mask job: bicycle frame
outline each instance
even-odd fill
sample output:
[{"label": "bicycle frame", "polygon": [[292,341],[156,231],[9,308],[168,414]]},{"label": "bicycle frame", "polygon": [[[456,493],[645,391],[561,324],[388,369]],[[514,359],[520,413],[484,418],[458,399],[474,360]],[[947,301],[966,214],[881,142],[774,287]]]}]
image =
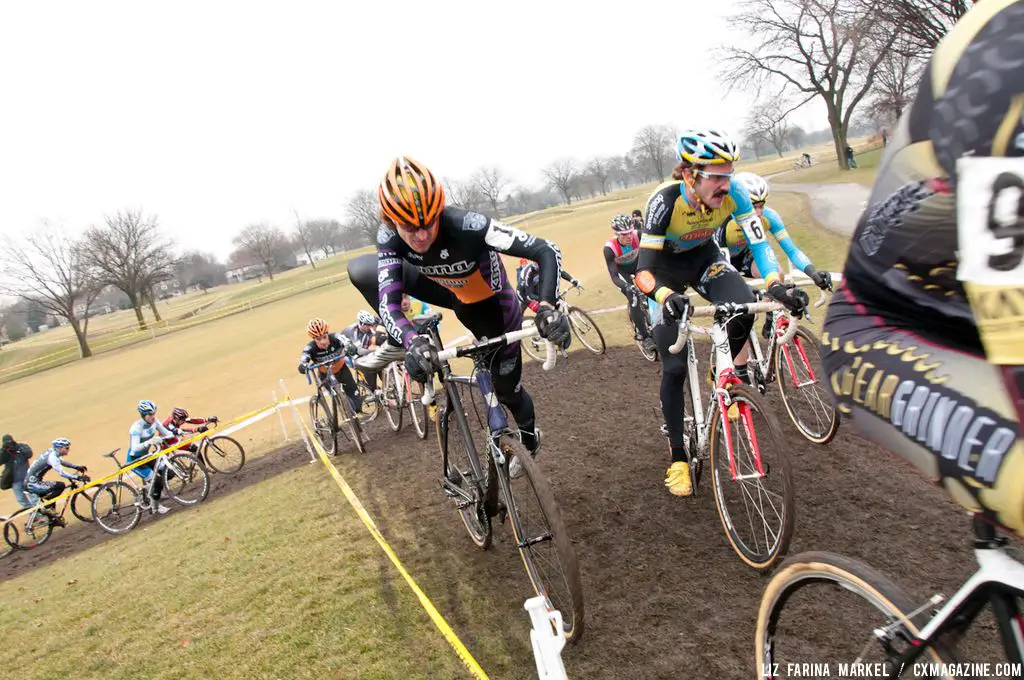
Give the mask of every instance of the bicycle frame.
[{"label": "bicycle frame", "polygon": [[[759,303],[715,305],[694,308],[689,317],[679,323],[679,334],[677,340],[668,350],[677,355],[685,346],[688,350],[687,367],[687,377],[698,439],[696,451],[701,454],[707,449],[712,413],[716,405],[724,437],[732,482],[765,476],[757,440],[752,435],[753,428],[752,415],[747,404],[738,404],[742,423],[753,448],[753,455],[756,473],[745,475],[737,474],[732,434],[727,421],[728,410],[732,403],[727,386],[742,383],[735,370],[726,326],[735,315],[747,313],[775,312],[781,309],[781,304],[773,302]],[[716,373],[713,402],[709,403],[706,419],[700,394],[696,355],[691,337],[695,332],[709,337],[712,345],[712,365],[716,367]],[[712,316],[715,320],[709,329],[691,323],[690,318]],[[787,327],[784,342],[788,342],[798,327],[792,318],[786,315]]]}]

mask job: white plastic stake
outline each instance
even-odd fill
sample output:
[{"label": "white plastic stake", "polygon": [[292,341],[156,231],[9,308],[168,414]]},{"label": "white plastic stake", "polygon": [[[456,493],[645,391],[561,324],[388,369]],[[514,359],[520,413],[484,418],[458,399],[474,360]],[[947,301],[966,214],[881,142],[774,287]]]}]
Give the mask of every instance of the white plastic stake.
[{"label": "white plastic stake", "polygon": [[561,613],[557,610],[549,610],[546,598],[537,596],[527,600],[523,607],[529,614],[532,622],[531,639],[539,680],[568,680],[560,653],[566,644]]},{"label": "white plastic stake", "polygon": [[[302,425],[301,418],[293,401],[289,401],[295,422],[297,428],[310,457],[310,463],[313,464],[317,462],[316,455],[311,445],[305,430]],[[280,379],[279,382],[284,394],[287,397],[289,393],[283,379]]]},{"label": "white plastic stake", "polygon": [[289,442],[290,438],[288,434],[283,416],[281,412],[281,405],[278,401],[276,394],[276,390],[272,390],[272,397],[282,430],[285,443]]}]

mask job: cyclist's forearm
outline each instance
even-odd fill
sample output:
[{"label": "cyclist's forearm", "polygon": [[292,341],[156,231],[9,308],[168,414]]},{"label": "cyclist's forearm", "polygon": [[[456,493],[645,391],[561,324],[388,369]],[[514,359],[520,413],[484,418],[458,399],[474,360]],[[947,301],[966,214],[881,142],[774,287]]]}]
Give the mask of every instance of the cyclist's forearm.
[{"label": "cyclist's forearm", "polygon": [[778,243],[795,269],[803,271],[812,264],[810,260],[796,245],[792,238],[787,235],[778,238]]},{"label": "cyclist's forearm", "polygon": [[407,319],[402,311],[401,304],[404,291],[403,280],[403,260],[393,250],[378,250],[378,296],[379,300],[378,313],[389,336],[404,347],[416,334],[413,324]]}]

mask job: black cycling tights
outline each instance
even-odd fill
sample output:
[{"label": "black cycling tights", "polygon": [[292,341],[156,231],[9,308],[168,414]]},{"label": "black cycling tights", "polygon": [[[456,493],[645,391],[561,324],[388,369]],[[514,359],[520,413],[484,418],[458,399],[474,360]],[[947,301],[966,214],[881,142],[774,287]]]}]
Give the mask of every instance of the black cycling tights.
[{"label": "black cycling tights", "polygon": [[[717,303],[725,302],[748,303],[755,301],[753,293],[741,275],[731,266],[714,244],[710,247],[702,246],[692,251],[694,264],[688,268],[684,266],[668,272],[659,269],[659,278],[666,279],[673,289],[679,291],[691,286],[707,300]],[[683,445],[684,393],[687,374],[687,355],[686,348],[678,354],[672,354],[668,349],[678,339],[678,323],[655,325],[653,332],[662,362],[662,376],[660,392],[662,410],[668,430],[673,462],[688,460]],[[745,345],[754,321],[754,315],[746,314],[734,318],[728,325],[730,349],[734,359]]]},{"label": "black cycling tights", "polygon": [[[507,286],[490,298],[471,304],[463,303],[448,290],[419,273],[409,262],[403,262],[403,292],[430,305],[451,309],[462,324],[476,337],[493,337],[522,328],[522,308],[514,291]],[[496,354],[490,362],[494,387],[499,402],[508,408],[522,433],[524,445],[532,451],[537,447],[534,437],[535,413],[532,399],[521,383],[522,359],[519,343],[513,343]],[[350,280],[372,307],[382,313],[379,307],[376,252],[357,257],[350,261],[347,269]],[[397,342],[389,336],[388,342],[396,346]]]}]

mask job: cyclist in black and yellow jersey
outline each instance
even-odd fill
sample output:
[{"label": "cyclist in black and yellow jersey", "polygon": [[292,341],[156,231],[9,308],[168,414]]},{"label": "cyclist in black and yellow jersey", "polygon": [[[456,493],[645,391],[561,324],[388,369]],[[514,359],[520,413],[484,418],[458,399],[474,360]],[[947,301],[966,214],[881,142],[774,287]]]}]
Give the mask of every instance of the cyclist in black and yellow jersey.
[{"label": "cyclist in black and yellow jersey", "polygon": [[967,508],[1020,533],[1024,533],[1024,449],[1019,438],[1024,389],[1024,44],[1024,0],[985,0],[968,11],[938,45],[923,76],[916,99],[898,125],[884,154],[868,204],[853,236],[843,284],[832,300],[823,331],[824,363],[839,408],[862,435],[905,458]]},{"label": "cyclist in black and yellow jersey", "polygon": [[[673,355],[667,350],[677,338],[679,321],[688,313],[689,300],[683,292],[690,286],[711,302],[754,303],[753,293],[719,248],[714,238],[716,231],[731,217],[743,228],[754,258],[768,285],[769,294],[792,310],[803,311],[808,298],[802,291],[784,288],[780,280],[778,266],[745,187],[740,182],[732,182],[733,164],[740,156],[735,142],[724,133],[709,131],[685,131],[678,140],[677,151],[680,162],[673,171],[673,179],[656,188],[647,204],[635,282],[640,290],[663,306],[663,323],[656,325],[653,332],[663,363],[660,392],[662,409],[668,431],[672,462],[667,474],[666,485],[671,493],[682,496],[692,495],[689,465],[683,444],[684,392],[687,362],[685,351]],[[733,357],[742,350],[753,322],[753,314],[737,316],[728,326]],[[746,365],[737,365],[737,374],[744,377]]]}]

